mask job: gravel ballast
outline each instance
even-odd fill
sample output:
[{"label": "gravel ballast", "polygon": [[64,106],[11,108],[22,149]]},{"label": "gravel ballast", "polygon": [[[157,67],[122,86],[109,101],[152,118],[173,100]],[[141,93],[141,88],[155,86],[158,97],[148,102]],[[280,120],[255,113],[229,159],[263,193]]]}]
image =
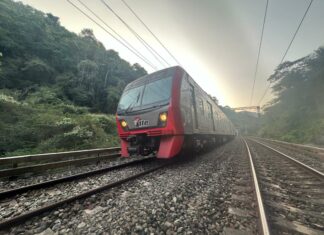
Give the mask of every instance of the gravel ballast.
[{"label": "gravel ballast", "polygon": [[90,171],[100,169],[111,166],[127,162],[134,159],[123,158],[121,157],[113,157],[106,160],[101,160],[92,162],[85,165],[77,166],[69,166],[53,169],[49,169],[48,171],[37,173],[32,173],[28,172],[22,175],[15,177],[10,177],[0,178],[0,185],[1,191],[3,191],[20,187],[38,183],[46,181],[60,178],[73,175]]},{"label": "gravel ballast", "polygon": [[[30,220],[22,225],[13,228],[8,232],[15,234],[22,232],[26,234],[33,234],[42,232],[64,234],[126,234],[132,233],[139,234],[206,234],[214,234],[232,231],[247,231],[251,233],[256,233],[257,218],[253,215],[244,215],[238,216],[236,212],[240,209],[253,213],[253,207],[244,202],[240,203],[241,198],[231,197],[238,187],[244,188],[246,184],[241,182],[247,176],[245,170],[240,171],[242,159],[247,157],[242,142],[238,139],[214,150],[184,161],[179,162],[133,181],[126,183],[119,187],[99,193],[83,200],[69,204],[64,207]],[[246,193],[244,197],[250,197],[251,193]],[[142,166],[137,166],[133,168],[142,168]]]}]

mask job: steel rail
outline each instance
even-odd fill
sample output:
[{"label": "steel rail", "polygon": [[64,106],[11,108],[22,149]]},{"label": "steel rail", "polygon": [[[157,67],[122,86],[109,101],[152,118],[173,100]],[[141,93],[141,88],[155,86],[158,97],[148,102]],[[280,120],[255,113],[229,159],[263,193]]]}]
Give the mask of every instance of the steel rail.
[{"label": "steel rail", "polygon": [[273,151],[297,164],[299,166],[300,166],[309,171],[323,180],[324,178],[324,173],[317,170],[295,159],[286,154],[279,151],[265,144],[253,139],[249,138],[250,140],[259,144]]},{"label": "steel rail", "polygon": [[156,158],[154,157],[148,157],[150,158],[139,159],[120,164],[103,168],[98,169],[68,176],[56,179],[46,181],[39,183],[29,185],[17,188],[4,191],[0,191],[0,200],[6,198],[20,194],[32,190],[50,187],[60,183],[67,182],[80,179],[94,175],[114,170],[122,168],[136,164],[142,162],[148,161]]},{"label": "steel rail", "polygon": [[61,161],[48,163],[33,165],[21,167],[13,168],[6,169],[0,170],[0,177],[5,177],[14,176],[28,172],[37,172],[50,169],[68,166],[69,165],[81,164],[95,161],[95,160],[99,161],[104,159],[107,158],[119,157],[121,155],[118,153],[114,153],[116,154],[111,154],[99,156],[85,158],[75,159],[65,161]]},{"label": "steel rail", "polygon": [[23,223],[28,220],[34,217],[50,211],[62,206],[65,204],[74,202],[74,201],[82,199],[90,196],[97,193],[101,192],[105,190],[111,189],[117,186],[119,186],[125,183],[138,178],[142,176],[146,175],[170,164],[171,163],[165,163],[165,164],[149,169],[133,175],[125,178],[90,190],[68,198],[59,201],[25,213],[12,218],[8,219],[4,221],[0,222],[0,230],[3,230],[8,229],[16,225]]},{"label": "steel rail", "polygon": [[108,148],[90,149],[86,150],[70,151],[53,153],[35,154],[31,155],[27,155],[8,157],[1,157],[0,160],[0,165],[7,164],[14,164],[30,162],[35,161],[45,161],[54,159],[55,160],[65,159],[67,157],[71,157],[83,155],[88,154],[98,154],[106,152],[116,151],[120,151],[120,147],[111,147],[113,148]]},{"label": "steel rail", "polygon": [[261,231],[263,235],[270,235],[270,233],[266,215],[264,207],[263,200],[261,194],[259,185],[258,180],[255,169],[251,153],[248,145],[244,138],[242,138],[243,142],[244,142],[249,156],[250,164],[252,175],[255,192],[256,198],[257,198],[258,212],[260,220],[261,230],[263,231]]}]

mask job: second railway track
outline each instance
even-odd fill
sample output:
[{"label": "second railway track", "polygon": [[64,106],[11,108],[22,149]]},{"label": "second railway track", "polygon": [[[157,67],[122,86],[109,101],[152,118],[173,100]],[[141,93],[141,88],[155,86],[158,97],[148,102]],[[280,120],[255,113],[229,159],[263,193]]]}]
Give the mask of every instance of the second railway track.
[{"label": "second railway track", "polygon": [[317,171],[324,172],[324,149],[321,148],[304,145],[294,144],[285,142],[266,139],[260,138],[250,138],[260,143],[266,144],[266,145],[290,156],[292,156],[297,160],[317,170]]},{"label": "second railway track", "polygon": [[247,146],[250,150],[254,165],[257,179],[258,179],[261,195],[265,209],[265,216],[269,225],[270,234],[310,234],[317,235],[324,233],[324,202],[323,198],[324,192],[324,179],[322,173],[312,168],[299,163],[298,161],[294,161],[292,157],[281,153],[264,144],[249,140]]},{"label": "second railway track", "polygon": [[[167,163],[158,162],[156,161],[152,162],[153,158],[147,158],[145,159],[135,160],[104,169],[71,176],[21,188],[11,190],[0,193],[2,199],[0,202],[1,208],[0,213],[1,217],[0,224],[0,230],[10,228],[10,227],[23,222],[33,217],[54,209],[67,203],[86,197],[90,196],[96,193],[122,184],[126,182],[164,167]],[[138,170],[132,169],[132,166],[141,163],[142,163],[142,170]],[[131,167],[126,172],[118,169],[123,169],[127,167]],[[111,173],[110,175],[100,174],[105,172]],[[82,181],[81,179],[87,177],[86,181]],[[2,213],[6,210],[6,214]],[[97,174],[101,176],[94,176]],[[91,176],[95,177],[90,179]]]}]

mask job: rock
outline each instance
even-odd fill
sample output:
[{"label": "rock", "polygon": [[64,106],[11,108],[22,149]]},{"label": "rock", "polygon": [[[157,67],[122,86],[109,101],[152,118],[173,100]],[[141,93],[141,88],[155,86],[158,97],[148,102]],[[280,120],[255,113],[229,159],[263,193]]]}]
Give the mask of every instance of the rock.
[{"label": "rock", "polygon": [[80,229],[85,227],[87,225],[83,222],[79,223],[81,224],[77,224],[79,225],[76,227]]},{"label": "rock", "polygon": [[84,210],[85,213],[89,215],[94,215],[102,211],[104,208],[100,206],[95,207],[94,209],[90,210],[88,209]]},{"label": "rock", "polygon": [[72,209],[72,211],[77,212],[80,210],[81,210],[81,205],[79,204],[75,204]]},{"label": "rock", "polygon": [[148,182],[144,182],[143,185],[144,186],[148,187],[152,185],[152,183]]},{"label": "rock", "polygon": [[174,223],[177,227],[181,222],[181,220],[180,219],[176,219],[174,222]]},{"label": "rock", "polygon": [[168,228],[172,227],[172,223],[171,223],[167,221],[163,224]]},{"label": "rock", "polygon": [[121,194],[121,198],[127,198],[132,195],[131,194],[131,193],[127,191],[125,191]]},{"label": "rock", "polygon": [[136,225],[135,230],[136,231],[138,232],[143,230],[143,227],[139,225]]},{"label": "rock", "polygon": [[2,218],[7,218],[11,216],[13,213],[14,215],[14,211],[10,211],[2,216],[4,217]]},{"label": "rock", "polygon": [[51,196],[55,196],[56,195],[61,194],[61,191],[60,191],[56,189],[52,189],[54,190],[50,190],[46,191],[47,194]]},{"label": "rock", "polygon": [[9,206],[12,207],[17,207],[18,205],[17,201],[16,200],[12,200],[9,202]]},{"label": "rock", "polygon": [[181,233],[184,229],[183,227],[179,227],[177,230],[177,233]]},{"label": "rock", "polygon": [[53,232],[54,231],[60,230],[59,229],[61,225],[61,223],[56,223],[52,228]]},{"label": "rock", "polygon": [[40,233],[34,235],[55,235],[55,233],[49,228],[47,228],[47,229]]},{"label": "rock", "polygon": [[56,219],[54,223],[57,224],[61,224],[61,220],[59,219],[57,219],[57,221]]},{"label": "rock", "polygon": [[173,202],[176,203],[177,201],[177,197],[173,197]]}]

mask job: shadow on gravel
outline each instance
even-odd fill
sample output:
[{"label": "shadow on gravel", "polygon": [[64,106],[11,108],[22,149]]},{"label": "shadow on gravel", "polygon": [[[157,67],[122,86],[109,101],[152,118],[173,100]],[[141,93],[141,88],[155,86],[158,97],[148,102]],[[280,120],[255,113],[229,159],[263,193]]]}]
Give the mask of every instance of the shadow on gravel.
[{"label": "shadow on gravel", "polygon": [[184,151],[183,151],[180,153],[175,157],[171,159],[157,159],[155,160],[163,162],[167,163],[170,163],[169,167],[177,166],[191,162],[193,162],[199,159],[206,154],[207,154],[220,148],[232,142],[233,141],[230,141],[223,144],[220,144],[216,146],[207,148],[204,149],[199,151],[195,151],[191,149]]}]

